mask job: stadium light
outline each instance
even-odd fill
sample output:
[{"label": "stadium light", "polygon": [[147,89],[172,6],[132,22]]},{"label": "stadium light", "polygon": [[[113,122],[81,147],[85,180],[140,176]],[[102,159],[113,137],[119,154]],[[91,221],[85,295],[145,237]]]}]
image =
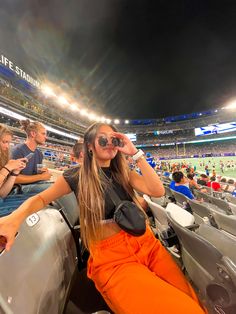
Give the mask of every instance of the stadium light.
[{"label": "stadium light", "polygon": [[223,108],[226,109],[236,109],[236,100],[233,101]]},{"label": "stadium light", "polygon": [[125,124],[129,124],[129,120],[125,120]]},{"label": "stadium light", "polygon": [[51,87],[50,89],[50,87],[46,85],[42,85],[41,89],[44,94],[49,97],[52,96],[50,97],[55,97],[56,95],[52,89]]},{"label": "stadium light", "polygon": [[73,111],[79,110],[78,109],[78,108],[76,104],[71,104],[69,108]]},{"label": "stadium light", "polygon": [[88,115],[88,113],[86,109],[82,109],[81,111],[80,109],[80,113],[83,117],[84,116]]},{"label": "stadium light", "polygon": [[115,119],[114,122],[115,124],[119,124],[120,123],[119,119]]},{"label": "stadium light", "polygon": [[96,120],[97,116],[93,113],[89,113],[88,116],[89,119],[92,120]]},{"label": "stadium light", "polygon": [[68,103],[67,99],[65,97],[61,96],[58,97],[58,102],[62,105],[67,105]]}]

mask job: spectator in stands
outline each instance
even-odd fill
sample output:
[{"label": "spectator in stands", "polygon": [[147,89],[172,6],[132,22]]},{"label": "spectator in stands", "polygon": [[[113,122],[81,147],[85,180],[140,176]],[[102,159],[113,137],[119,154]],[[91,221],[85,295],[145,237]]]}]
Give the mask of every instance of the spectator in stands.
[{"label": "spectator in stands", "polygon": [[194,197],[192,193],[189,188],[189,187],[186,186],[187,180],[184,176],[184,175],[181,171],[177,171],[172,174],[173,181],[170,184],[170,188],[173,190],[183,194],[189,198],[190,199],[194,199]]},{"label": "spectator in stands", "polygon": [[227,191],[228,187],[228,185],[226,179],[227,178],[221,178],[220,182],[221,188],[223,191]]},{"label": "spectator in stands", "polygon": [[214,176],[210,177],[210,180],[207,184],[207,186],[212,188],[213,190],[218,192],[222,192],[222,190],[219,182],[216,182],[216,177],[212,177]]},{"label": "spectator in stands", "polygon": [[46,139],[46,130],[44,126],[39,122],[31,122],[29,119],[21,121],[22,128],[25,132],[27,136],[25,143],[21,144],[17,144],[12,151],[12,159],[25,158],[28,154],[33,153],[32,157],[27,162],[26,166],[16,180],[16,183],[22,184],[22,188],[24,193],[38,193],[48,187],[50,183],[44,181],[48,181],[51,177],[51,173],[45,168],[42,169],[41,173],[38,173],[37,165],[41,165],[43,160],[43,155],[41,151],[36,147],[45,143]]},{"label": "spectator in stands", "polygon": [[[164,313],[201,314],[205,312],[199,305],[196,295],[179,268],[169,254],[153,234],[148,225],[144,234],[135,237],[121,229],[114,221],[109,219],[113,216],[115,207],[109,196],[109,187],[113,183],[114,189],[122,200],[136,201],[133,189],[152,196],[159,197],[164,194],[164,188],[158,176],[143,156],[142,151],[138,150],[125,134],[115,132],[115,128],[109,125],[96,123],[86,130],[84,137],[84,155],[83,164],[78,173],[72,168],[68,169],[51,187],[26,201],[19,209],[7,217],[0,219],[0,234],[7,239],[6,247],[8,251],[14,240],[17,230],[26,217],[44,207],[57,198],[74,191],[78,197],[80,209],[80,218],[82,239],[85,245],[89,250],[90,256],[88,263],[88,275],[94,282],[113,312],[125,314],[132,313],[146,313],[150,307],[153,312]],[[141,170],[142,176],[134,171],[129,171],[127,163],[124,158],[124,154],[132,156]],[[123,141],[123,146],[114,146],[112,142],[113,136]],[[138,212],[134,208],[134,214]]]},{"label": "spectator in stands", "polygon": [[197,181],[198,184],[203,186],[207,186],[208,180],[209,182],[209,177],[205,174],[201,174],[199,179]]},{"label": "spectator in stands", "polygon": [[228,192],[233,193],[234,189],[235,189],[234,184],[234,180],[233,179],[229,179],[227,183],[228,183],[227,193]]},{"label": "spectator in stands", "polygon": [[77,144],[76,142],[72,148],[72,152],[71,156],[74,164],[79,165],[81,165],[83,161],[83,143],[81,142],[77,142]]},{"label": "spectator in stands", "polygon": [[8,214],[13,210],[19,206],[23,201],[29,197],[24,195],[9,195],[14,185],[16,177],[18,176],[22,169],[24,169],[26,160],[25,158],[14,160],[9,160],[9,148],[11,140],[13,135],[10,129],[6,126],[0,124],[0,216]]}]

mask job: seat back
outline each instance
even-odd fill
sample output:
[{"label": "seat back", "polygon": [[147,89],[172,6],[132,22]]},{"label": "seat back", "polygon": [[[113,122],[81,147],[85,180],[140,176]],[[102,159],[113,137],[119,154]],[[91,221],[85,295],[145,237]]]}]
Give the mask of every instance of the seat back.
[{"label": "seat back", "polygon": [[167,214],[165,209],[161,206],[155,203],[151,200],[149,196],[144,194],[143,197],[145,199],[149,206],[151,210],[158,228],[160,228],[160,231],[166,230],[168,227]]},{"label": "seat back", "polygon": [[206,206],[195,200],[190,200],[189,203],[191,207],[193,214],[195,218],[195,222],[198,224],[200,224],[204,222],[204,217],[208,217],[209,219],[210,212],[208,208]]},{"label": "seat back", "polygon": [[201,191],[195,189],[194,192],[195,190],[195,195],[197,198],[198,199],[202,199],[206,202],[209,202],[209,197],[208,199],[209,194],[201,192]]},{"label": "seat back", "polygon": [[0,256],[0,276],[1,280],[0,299],[3,308],[7,306],[9,311],[13,313],[41,314],[48,313],[53,313],[57,314],[62,313],[64,308],[71,282],[72,277],[77,267],[77,260],[75,244],[69,228],[57,209],[49,208],[29,216],[22,225],[16,238],[13,246],[9,252],[3,251]]},{"label": "seat back", "polygon": [[165,191],[166,196],[174,198],[172,197],[174,197],[171,189],[169,188],[171,187],[165,186],[164,185]]},{"label": "seat back", "polygon": [[227,201],[231,203],[236,205],[236,197],[234,197],[230,194],[229,193],[225,193],[225,197]]},{"label": "seat back", "polygon": [[189,202],[192,210],[194,214],[195,213],[199,216],[203,218],[204,217],[208,217],[209,213],[209,209],[206,206],[199,202],[195,200],[190,200]]},{"label": "seat back", "polygon": [[236,238],[234,239],[225,233],[224,234],[221,230],[214,228],[214,227],[204,223],[199,226],[199,228],[196,232],[201,236],[208,241],[218,249],[224,256],[228,256],[235,264],[236,262]]},{"label": "seat back", "polygon": [[74,226],[79,224],[79,209],[78,202],[77,200],[74,192],[72,192],[68,194],[63,196],[60,198],[54,201],[59,210],[61,210],[66,217],[71,227],[75,227]]},{"label": "seat back", "polygon": [[194,224],[195,220],[193,215],[179,206],[173,203],[169,203],[166,208],[167,213],[171,214],[172,219],[173,219],[180,225],[185,227]]},{"label": "seat back", "polygon": [[225,211],[225,212],[229,214],[229,213],[233,213],[232,212],[230,205],[225,201],[221,199],[211,196],[210,195],[209,199],[211,203],[217,206],[221,209]]},{"label": "seat back", "polygon": [[212,212],[214,218],[219,228],[235,236],[236,236],[236,215],[228,215],[218,212],[214,211],[216,212]]},{"label": "seat back", "polygon": [[176,191],[172,190],[172,192],[177,203],[177,204],[181,206],[181,207],[186,206],[187,202],[188,204],[189,198],[187,197],[183,194]]},{"label": "seat back", "polygon": [[161,197],[158,198],[156,197],[151,197],[151,201],[161,206],[166,206],[166,200],[165,196]]},{"label": "seat back", "polygon": [[[173,219],[172,214],[168,212],[168,218],[179,239],[181,247],[181,254],[183,263],[189,276],[200,291],[200,292],[207,301],[208,304],[216,307],[225,309],[230,306],[234,306],[235,310],[236,298],[235,287],[236,279],[236,266],[229,257],[225,256],[212,244],[202,236],[181,226]],[[225,313],[224,311],[219,313]]]}]

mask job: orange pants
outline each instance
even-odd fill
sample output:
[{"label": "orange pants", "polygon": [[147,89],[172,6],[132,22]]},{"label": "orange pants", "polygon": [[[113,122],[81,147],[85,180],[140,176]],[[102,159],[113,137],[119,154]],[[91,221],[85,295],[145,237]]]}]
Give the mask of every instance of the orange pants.
[{"label": "orange pants", "polygon": [[109,238],[96,243],[92,247],[90,251],[91,255],[88,262],[88,277],[91,278],[109,306],[117,314],[181,314],[202,314],[207,312],[200,307],[198,300],[194,291],[172,258],[166,250],[154,236],[148,227],[145,234],[139,237],[134,237],[123,231]]}]

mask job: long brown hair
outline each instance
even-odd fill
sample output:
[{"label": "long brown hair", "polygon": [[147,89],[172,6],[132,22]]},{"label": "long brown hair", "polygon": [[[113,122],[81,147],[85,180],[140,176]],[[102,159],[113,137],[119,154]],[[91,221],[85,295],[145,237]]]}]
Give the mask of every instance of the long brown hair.
[{"label": "long brown hair", "polygon": [[[1,145],[0,146],[0,169],[2,169],[2,167],[6,165],[9,160],[9,153],[10,155],[9,149],[5,151],[2,150]],[[0,124],[0,138],[2,141],[2,137],[6,135],[14,136],[13,135],[13,134],[11,130],[6,126],[2,124]]]},{"label": "long brown hair", "polygon": [[[81,235],[85,246],[88,248],[93,241],[101,239],[102,235],[102,225],[100,222],[105,216],[105,212],[104,207],[105,203],[105,199],[104,191],[105,193],[106,180],[100,174],[101,169],[97,163],[92,152],[89,149],[89,144],[95,149],[95,139],[100,127],[106,125],[110,127],[115,131],[117,131],[115,127],[108,124],[100,123],[95,123],[86,130],[84,137],[84,145],[83,152],[84,154],[83,163],[80,170],[79,181],[79,193],[78,197],[79,201],[80,215]],[[135,194],[129,182],[129,171],[127,163],[123,155],[118,151],[114,159],[111,160],[110,166],[113,177],[115,181],[119,182],[132,198],[135,200]]]}]

